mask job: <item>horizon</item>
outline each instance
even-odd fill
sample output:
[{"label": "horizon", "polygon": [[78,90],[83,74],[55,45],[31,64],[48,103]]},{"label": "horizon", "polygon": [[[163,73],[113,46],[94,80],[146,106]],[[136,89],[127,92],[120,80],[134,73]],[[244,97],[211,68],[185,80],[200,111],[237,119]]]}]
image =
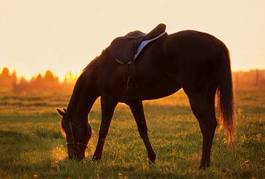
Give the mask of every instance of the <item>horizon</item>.
[{"label": "horizon", "polygon": [[188,1],[182,2],[159,0],[139,2],[141,6],[136,1],[132,2],[125,2],[120,0],[115,2],[103,2],[101,1],[93,2],[80,1],[73,3],[62,1],[53,1],[37,2],[33,0],[22,1],[16,0],[15,1],[0,2],[0,59],[1,63],[0,69],[6,66],[10,69],[15,70],[19,76],[24,76],[28,79],[37,74],[50,70],[57,74],[61,80],[67,72],[71,71],[72,73],[79,74],[82,69],[105,49],[115,37],[120,36],[137,29],[145,32],[149,31],[161,22],[166,23],[168,34],[187,29],[192,29],[206,32],[215,36],[224,42],[230,50],[231,58],[232,71],[247,71],[251,69],[265,69],[265,32],[265,3],[257,0],[250,2],[237,0],[232,2],[227,0],[220,2],[213,2],[209,0],[197,2]]},{"label": "horizon", "polygon": [[[11,75],[15,72],[17,78],[20,80],[23,78],[27,81],[29,81],[33,79],[39,75],[42,75],[40,76],[44,77],[46,72],[49,71],[55,76],[53,77],[57,77],[60,82],[63,82],[66,78],[66,80],[68,79],[72,81],[75,81],[79,76],[82,72],[83,71],[77,72],[69,71],[64,74],[61,76],[55,72],[49,69],[45,69],[44,71],[41,71],[29,76],[24,75],[19,73],[14,69],[12,69],[8,67],[4,66],[5,67],[0,67],[0,76],[2,73],[4,68],[7,68],[9,71],[10,76]],[[265,71],[265,68],[252,68],[254,69],[240,70],[232,70],[232,73],[240,73],[240,72],[244,73],[256,71]]]}]

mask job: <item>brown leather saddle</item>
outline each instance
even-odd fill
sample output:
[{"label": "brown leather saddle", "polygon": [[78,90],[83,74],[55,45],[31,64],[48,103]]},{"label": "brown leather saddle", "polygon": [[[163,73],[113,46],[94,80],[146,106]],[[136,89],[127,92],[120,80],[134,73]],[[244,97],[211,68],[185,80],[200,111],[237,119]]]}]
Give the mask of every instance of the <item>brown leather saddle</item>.
[{"label": "brown leather saddle", "polygon": [[116,61],[121,64],[128,64],[133,62],[137,57],[143,48],[150,42],[157,39],[165,34],[166,26],[165,24],[158,24],[153,30],[146,34],[142,32],[137,30],[137,31],[130,32],[124,36],[115,38],[111,43],[108,49]]}]

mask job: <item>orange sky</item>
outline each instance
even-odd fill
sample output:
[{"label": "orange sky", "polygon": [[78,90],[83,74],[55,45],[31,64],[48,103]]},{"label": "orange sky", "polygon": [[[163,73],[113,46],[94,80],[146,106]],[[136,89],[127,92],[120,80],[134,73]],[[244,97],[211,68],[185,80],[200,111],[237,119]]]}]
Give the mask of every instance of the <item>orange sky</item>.
[{"label": "orange sky", "polygon": [[147,32],[159,23],[163,22],[167,24],[167,31],[170,33],[186,29],[193,29],[207,32],[216,36],[226,43],[230,50],[232,59],[232,66],[233,70],[245,70],[253,68],[265,68],[265,1],[261,0],[225,0],[219,1],[211,0],[189,1],[168,0],[132,1],[119,0],[105,1],[101,0],[93,1],[89,1],[47,0],[43,1],[31,0],[13,0],[3,1],[0,1],[0,69],[5,66],[15,69],[21,74],[28,76],[50,69],[62,77],[67,71],[79,72],[110,43],[112,39],[129,31],[137,29]]}]

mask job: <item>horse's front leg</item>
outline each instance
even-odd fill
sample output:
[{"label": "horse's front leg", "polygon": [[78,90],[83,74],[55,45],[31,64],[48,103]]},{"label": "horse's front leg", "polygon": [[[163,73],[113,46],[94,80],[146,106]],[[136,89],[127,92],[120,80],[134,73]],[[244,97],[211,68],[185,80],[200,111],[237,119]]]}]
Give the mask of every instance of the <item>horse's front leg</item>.
[{"label": "horse's front leg", "polygon": [[129,105],[134,117],[136,121],[139,133],[145,145],[148,155],[149,160],[153,163],[155,162],[156,156],[156,155],[149,140],[148,133],[148,131],[144,114],[143,106],[142,101],[135,101],[127,103]]},{"label": "horse's front leg", "polygon": [[101,103],[102,119],[99,132],[99,136],[98,141],[94,155],[92,160],[100,160],[101,158],[103,148],[105,141],[105,139],[107,135],[111,121],[114,111],[115,108],[117,104],[117,101],[113,100],[112,98],[106,97],[101,97]]}]

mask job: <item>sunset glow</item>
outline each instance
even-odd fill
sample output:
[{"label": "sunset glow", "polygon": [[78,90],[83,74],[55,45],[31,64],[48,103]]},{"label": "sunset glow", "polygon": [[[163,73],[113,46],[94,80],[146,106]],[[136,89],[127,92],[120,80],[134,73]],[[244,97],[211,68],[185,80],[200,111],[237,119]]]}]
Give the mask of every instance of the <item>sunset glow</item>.
[{"label": "sunset glow", "polygon": [[105,48],[108,46],[112,39],[118,36],[123,35],[130,31],[138,29],[147,32],[159,23],[162,22],[166,24],[168,33],[172,33],[186,29],[193,29],[207,32],[214,35],[226,43],[230,50],[233,70],[245,70],[259,68],[265,68],[265,2],[260,0],[248,1],[237,0],[233,1],[212,1],[208,0],[200,1],[167,1],[163,0],[143,1],[81,1],[75,2],[59,0],[60,1],[41,1],[27,0],[23,1],[16,0],[12,1],[0,1],[0,69],[6,66],[17,71],[18,76],[22,75],[29,79],[33,75],[40,73],[44,73],[47,69],[52,70],[62,80],[67,73],[79,74],[85,66]]}]

